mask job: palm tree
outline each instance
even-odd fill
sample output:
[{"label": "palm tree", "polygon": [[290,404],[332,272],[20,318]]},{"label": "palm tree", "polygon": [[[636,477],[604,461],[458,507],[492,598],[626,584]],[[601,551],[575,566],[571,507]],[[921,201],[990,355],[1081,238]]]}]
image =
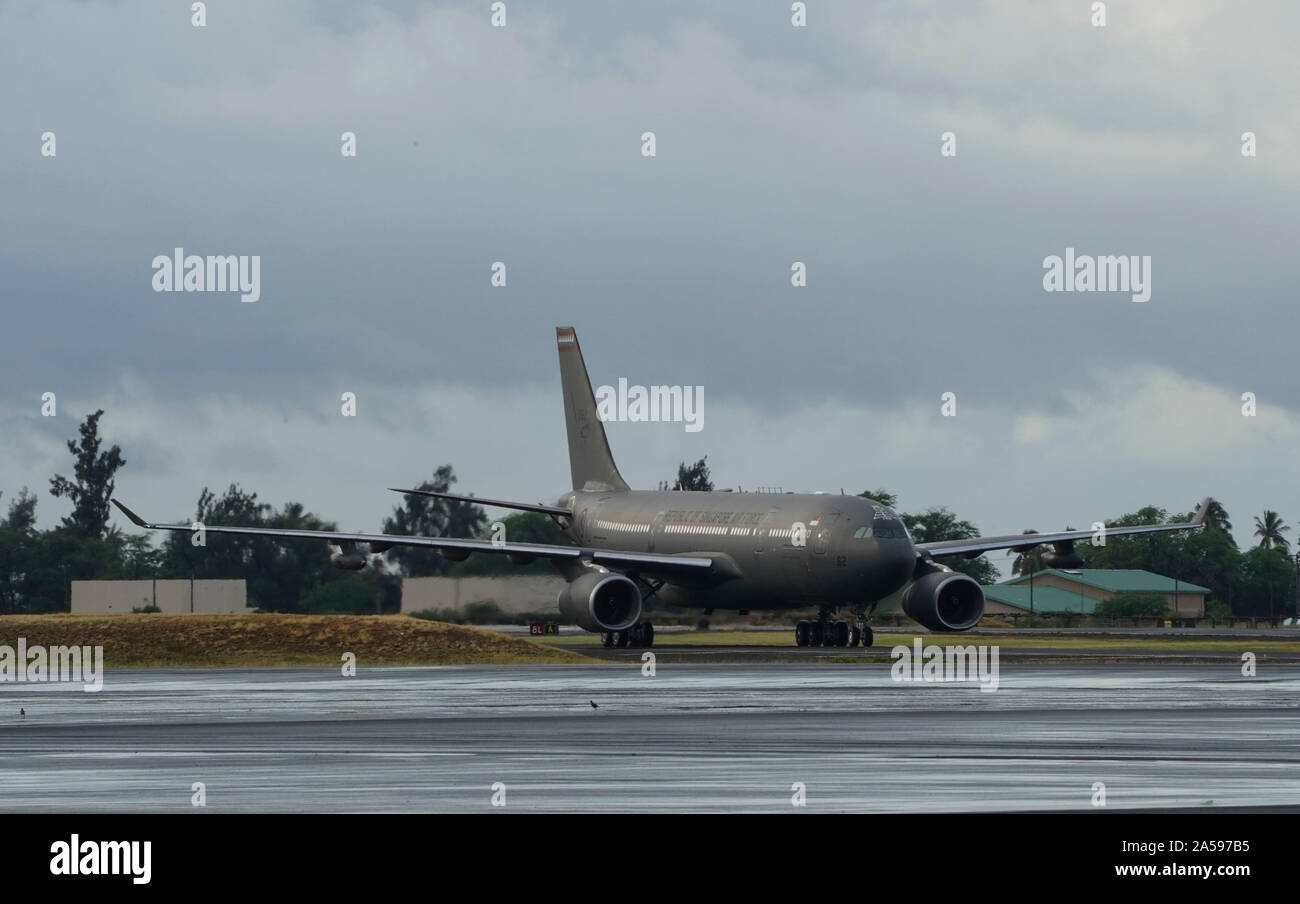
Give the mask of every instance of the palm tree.
[{"label": "palm tree", "polygon": [[1224,533],[1230,533],[1232,529],[1228,514],[1220,502],[1214,499],[1210,499],[1205,515],[1205,522],[1207,529],[1217,530]]},{"label": "palm tree", "polygon": [[[1017,553],[1013,562],[1011,568],[1011,575],[1029,575],[1043,569],[1043,564],[1042,560],[1043,550],[1041,545]],[[1025,535],[1039,533],[1035,530],[1029,529],[1021,532]],[[1017,551],[1013,549],[1008,551],[1007,556]]]},{"label": "palm tree", "polygon": [[1266,549],[1277,548],[1288,550],[1289,542],[1282,537],[1282,533],[1290,530],[1289,526],[1285,525],[1276,512],[1271,510],[1265,510],[1262,521],[1259,517],[1255,517],[1256,527],[1255,536],[1261,537],[1259,546]]}]

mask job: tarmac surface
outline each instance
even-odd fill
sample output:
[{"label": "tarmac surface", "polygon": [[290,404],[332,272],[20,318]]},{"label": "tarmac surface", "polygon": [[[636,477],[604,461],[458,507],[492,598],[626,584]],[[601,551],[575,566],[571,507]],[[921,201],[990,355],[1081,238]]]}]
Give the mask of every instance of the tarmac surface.
[{"label": "tarmac surface", "polygon": [[[916,625],[908,628],[876,627],[873,647],[797,647],[789,627],[747,626],[742,630],[724,628],[702,635],[687,626],[657,626],[654,651],[660,663],[770,663],[891,661],[891,649],[898,644],[909,645],[915,635],[927,636],[926,644],[978,643],[992,636],[1004,640],[999,652],[1003,663],[1068,664],[1239,664],[1243,652],[1256,651],[1259,658],[1277,664],[1300,665],[1300,650],[1257,649],[1256,641],[1279,641],[1295,645],[1300,639],[1300,629],[1087,627],[1083,628],[979,628],[957,635],[936,635]],[[562,626],[560,635],[534,639],[551,646],[609,662],[639,663],[643,648],[606,648],[593,641],[593,635],[572,626]],[[487,629],[514,636],[528,636],[528,626],[491,626]],[[1062,646],[1015,645],[1018,637],[1036,640],[1059,638]],[[756,642],[756,637],[783,635],[789,642],[776,644]]]},{"label": "tarmac surface", "polygon": [[[752,645],[687,645],[662,642],[657,638],[653,648],[657,661],[662,664],[711,663],[733,664],[798,663],[892,662],[891,651],[894,641],[878,638],[870,649]],[[1242,652],[1251,649],[1247,641],[1240,648],[1225,650],[1199,649],[1174,649],[1159,646],[1126,649],[1100,644],[1094,647],[1036,647],[1032,648],[1000,647],[1000,661],[1003,665],[1015,663],[1088,664],[1223,664],[1230,667],[1241,662]],[[560,641],[548,641],[546,645],[610,662],[640,664],[643,648],[605,648],[597,644]],[[1259,660],[1278,665],[1300,665],[1300,652],[1269,651],[1257,653]],[[940,639],[927,639],[926,644],[943,644]],[[966,639],[955,643],[970,644],[974,640]]]},{"label": "tarmac surface", "polygon": [[793,811],[794,783],[805,787],[806,811],[907,812],[1090,809],[1103,782],[1107,808],[1300,808],[1300,678],[1295,669],[1260,662],[1258,677],[1243,678],[1238,665],[1002,665],[995,693],[976,685],[894,682],[887,664],[731,665],[658,665],[653,678],[633,666],[361,668],[357,677],[343,678],[336,669],[109,670],[100,693],[86,693],[77,685],[0,683],[0,811],[192,811],[193,783],[203,782],[207,810],[253,812],[492,811],[493,783],[505,783],[505,811]]}]

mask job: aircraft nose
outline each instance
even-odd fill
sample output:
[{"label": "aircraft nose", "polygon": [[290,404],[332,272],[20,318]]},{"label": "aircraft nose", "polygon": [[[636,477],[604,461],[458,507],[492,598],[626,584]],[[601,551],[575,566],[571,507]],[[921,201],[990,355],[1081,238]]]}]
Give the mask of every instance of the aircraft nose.
[{"label": "aircraft nose", "polygon": [[881,560],[882,564],[879,577],[880,585],[878,589],[881,598],[888,596],[904,586],[911,578],[915,570],[916,554],[910,539],[903,538],[881,541]]}]

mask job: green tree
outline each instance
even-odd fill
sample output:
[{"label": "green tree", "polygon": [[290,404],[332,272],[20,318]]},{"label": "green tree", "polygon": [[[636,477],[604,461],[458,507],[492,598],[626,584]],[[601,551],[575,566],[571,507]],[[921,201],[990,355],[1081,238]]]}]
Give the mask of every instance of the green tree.
[{"label": "green tree", "polygon": [[1255,517],[1256,525],[1255,536],[1260,537],[1259,547],[1266,549],[1278,548],[1284,551],[1289,548],[1289,542],[1281,535],[1291,528],[1286,525],[1275,511],[1267,510],[1263,514],[1263,518]]},{"label": "green tree", "polygon": [[1205,615],[1208,617],[1217,621],[1224,621],[1230,619],[1232,614],[1229,606],[1225,603],[1217,600],[1207,599],[1205,606]]},{"label": "green tree", "polygon": [[864,491],[858,494],[859,497],[871,500],[891,509],[896,508],[898,498],[896,494],[891,493],[883,488],[874,490]]},{"label": "green tree", "polygon": [[144,534],[125,535],[119,532],[107,540],[112,551],[112,559],[108,573],[102,576],[109,579],[138,580],[156,576],[163,560],[163,551],[154,547],[149,536]]},{"label": "green tree", "polygon": [[[264,561],[269,557],[266,551],[274,546],[274,538],[209,535],[203,537],[204,546],[196,545],[194,534],[175,532],[168,534],[163,543],[163,566],[169,577],[188,578],[232,578],[245,576],[245,569],[260,558]],[[264,527],[271,505],[258,502],[256,493],[249,493],[233,482],[220,497],[207,487],[202,488],[192,521],[203,525]]]},{"label": "green tree", "polygon": [[39,542],[39,536],[35,529],[35,515],[36,497],[23,488],[18,497],[10,501],[7,518],[0,522],[0,614],[12,614],[22,610],[29,591],[28,586],[31,567],[36,557],[36,547]]},{"label": "green tree", "polygon": [[[918,514],[900,514],[901,518],[915,542],[921,543],[974,538],[981,536],[978,529],[969,521],[959,519],[947,507],[934,507]],[[954,556],[944,558],[943,563],[955,570],[966,574],[982,584],[991,584],[997,580],[998,572],[984,555],[972,559]]]},{"label": "green tree", "polygon": [[76,459],[73,481],[58,475],[51,479],[51,493],[56,497],[67,497],[73,502],[73,513],[63,519],[63,527],[80,536],[88,538],[102,538],[108,533],[109,509],[110,499],[115,488],[114,475],[125,463],[119,446],[115,445],[105,452],[100,451],[102,442],[98,432],[98,423],[104,412],[100,409],[88,416],[80,428],[80,442],[69,440],[67,446]]},{"label": "green tree", "polygon": [[321,582],[301,598],[301,611],[314,614],[371,614],[394,613],[400,611],[400,580],[394,575],[371,567],[363,571],[341,574],[336,578]]},{"label": "green tree", "polygon": [[[1008,550],[1007,555],[1015,555],[1011,568],[1011,575],[1028,575],[1043,570],[1044,566],[1042,558],[1044,551],[1042,544],[1023,551]],[[1040,533],[1032,529],[1027,529],[1021,532],[1026,535]]]},{"label": "green tree", "polygon": [[1232,525],[1227,512],[1219,500],[1211,499],[1208,504],[1205,516],[1206,529],[1227,533],[1231,533]]},{"label": "green tree", "polygon": [[[250,606],[271,611],[301,612],[301,600],[322,583],[338,580],[346,575],[330,567],[328,546],[304,540],[272,537],[204,534],[202,546],[194,545],[195,535],[185,531],[169,534],[162,551],[162,569],[168,577],[204,579],[245,579]],[[199,497],[194,520],[205,526],[229,525],[297,530],[337,530],[337,525],[307,512],[301,503],[288,502],[277,512],[268,504],[259,502],[256,493],[248,493],[233,483],[220,498],[205,486]]]},{"label": "green tree", "polygon": [[68,610],[68,585],[70,581],[110,578],[118,576],[121,563],[121,547],[122,537],[120,533],[107,540],[96,537],[86,538],[61,528],[32,534],[23,565],[22,597],[21,612],[58,612]]},{"label": "green tree", "polygon": [[[481,536],[488,522],[482,508],[475,504],[426,496],[404,495],[403,501],[383,523],[383,532],[388,533],[432,537],[452,537],[471,538]],[[444,574],[450,566],[450,561],[434,549],[410,547],[394,547],[387,555],[404,576],[432,576]],[[413,488],[426,491],[447,493],[457,480],[450,464],[438,467],[431,481],[426,481]]]},{"label": "green tree", "polygon": [[1162,594],[1149,592],[1127,592],[1117,594],[1098,603],[1093,613],[1102,616],[1141,617],[1165,617],[1169,614],[1167,602]]},{"label": "green tree", "polygon": [[[1236,610],[1238,601],[1242,599],[1245,577],[1245,562],[1231,534],[1208,526],[1205,530],[1181,531],[1123,537],[1107,536],[1105,546],[1095,547],[1088,543],[1080,543],[1077,547],[1089,568],[1110,569],[1142,569],[1210,588],[1212,596]],[[1156,506],[1148,506],[1107,522],[1108,527],[1134,526],[1151,523],[1186,522],[1192,513],[1170,514]]]},{"label": "green tree", "polygon": [[[1165,575],[1177,574],[1179,559],[1178,549],[1182,539],[1181,532],[1163,532],[1130,536],[1106,536],[1104,546],[1093,546],[1090,542],[1075,545],[1085,560],[1086,567],[1102,569],[1142,569]],[[1107,528],[1138,526],[1185,520],[1182,514],[1172,519],[1166,510],[1153,506],[1146,506],[1136,511],[1106,522]]]},{"label": "green tree", "polygon": [[1272,616],[1294,611],[1295,565],[1282,548],[1257,546],[1247,551],[1243,557],[1243,579],[1240,599],[1234,607],[1235,614]]},{"label": "green tree", "polygon": [[670,488],[665,480],[660,482],[660,490],[713,491],[714,487],[706,461],[707,456],[688,466],[684,461],[679,464],[678,474],[675,482]]},{"label": "green tree", "polygon": [[28,487],[23,487],[18,496],[10,501],[6,519],[0,525],[14,530],[30,530],[35,528],[35,513],[38,497],[28,491]]}]

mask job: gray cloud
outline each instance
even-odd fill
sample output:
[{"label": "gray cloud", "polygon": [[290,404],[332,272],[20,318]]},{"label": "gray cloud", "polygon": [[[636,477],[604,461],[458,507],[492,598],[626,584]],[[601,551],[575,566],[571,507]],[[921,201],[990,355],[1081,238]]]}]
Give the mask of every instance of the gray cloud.
[{"label": "gray cloud", "polygon": [[[1094,401],[1117,407],[1085,462],[1115,495],[1106,515],[1147,500],[1177,508],[1230,483],[1254,509],[1287,506],[1258,466],[1242,485],[1241,461],[1276,462],[1251,442],[1186,463],[1163,494],[1126,436],[1152,442],[1149,413],[1122,404],[1131,389],[1097,382],[1097,374],[1161,374],[1171,406],[1226,405],[1250,389],[1280,418],[1293,418],[1291,238],[1300,231],[1295,35],[1300,13],[1288,4],[1110,3],[1107,29],[1087,26],[1087,4],[811,4],[809,29],[789,28],[789,4],[511,4],[508,28],[488,28],[485,3],[368,5],[299,3],[210,5],[207,29],[191,29],[184,5],[92,3],[0,6],[0,79],[26,88],[0,97],[0,194],[12,215],[0,221],[7,335],[0,371],[8,426],[0,489],[40,482],[60,466],[82,408],[109,407],[105,425],[132,439],[123,481],[183,494],[163,511],[187,513],[200,486],[240,479],[276,502],[292,496],[347,524],[374,526],[381,486],[450,459],[476,492],[552,493],[565,473],[555,382],[551,326],[576,323],[596,379],[705,385],[710,401],[709,427],[697,437],[666,431],[647,453],[638,434],[624,442],[650,484],[681,459],[706,453],[730,482],[808,485],[832,473],[851,490],[883,484],[905,490],[905,502],[949,503],[986,530],[1054,525],[1097,500],[1052,478],[1083,443],[1052,419]],[[1145,306],[1118,295],[1045,295],[1040,261],[1066,248],[1153,256],[1156,291]],[[151,292],[149,260],[179,245],[192,252],[262,255],[262,301]],[[957,391],[963,404],[959,436],[883,425],[927,423],[942,391]],[[339,392],[364,386],[372,419],[364,430],[333,415]],[[448,385],[467,393],[435,426],[414,400]],[[33,420],[45,390],[67,399],[56,423]],[[57,132],[59,157],[46,161],[36,152],[41,131]],[[1016,429],[1026,432],[1013,471],[1000,459]],[[507,262],[510,288],[489,288],[488,265]],[[1238,135],[1258,132],[1260,158],[1241,159]],[[535,461],[519,463],[516,435],[537,436]],[[808,288],[789,287],[791,261],[809,264]],[[359,157],[339,157],[341,131],[358,133]],[[639,134],[657,132],[659,157],[639,157]],[[958,157],[939,157],[939,133],[958,133]],[[1215,424],[1219,409],[1185,408],[1192,423]],[[808,411],[869,423],[814,425]],[[796,448],[783,435],[796,427],[809,433]],[[486,397],[503,417],[475,416]],[[1221,427],[1251,437],[1240,416]]]}]

